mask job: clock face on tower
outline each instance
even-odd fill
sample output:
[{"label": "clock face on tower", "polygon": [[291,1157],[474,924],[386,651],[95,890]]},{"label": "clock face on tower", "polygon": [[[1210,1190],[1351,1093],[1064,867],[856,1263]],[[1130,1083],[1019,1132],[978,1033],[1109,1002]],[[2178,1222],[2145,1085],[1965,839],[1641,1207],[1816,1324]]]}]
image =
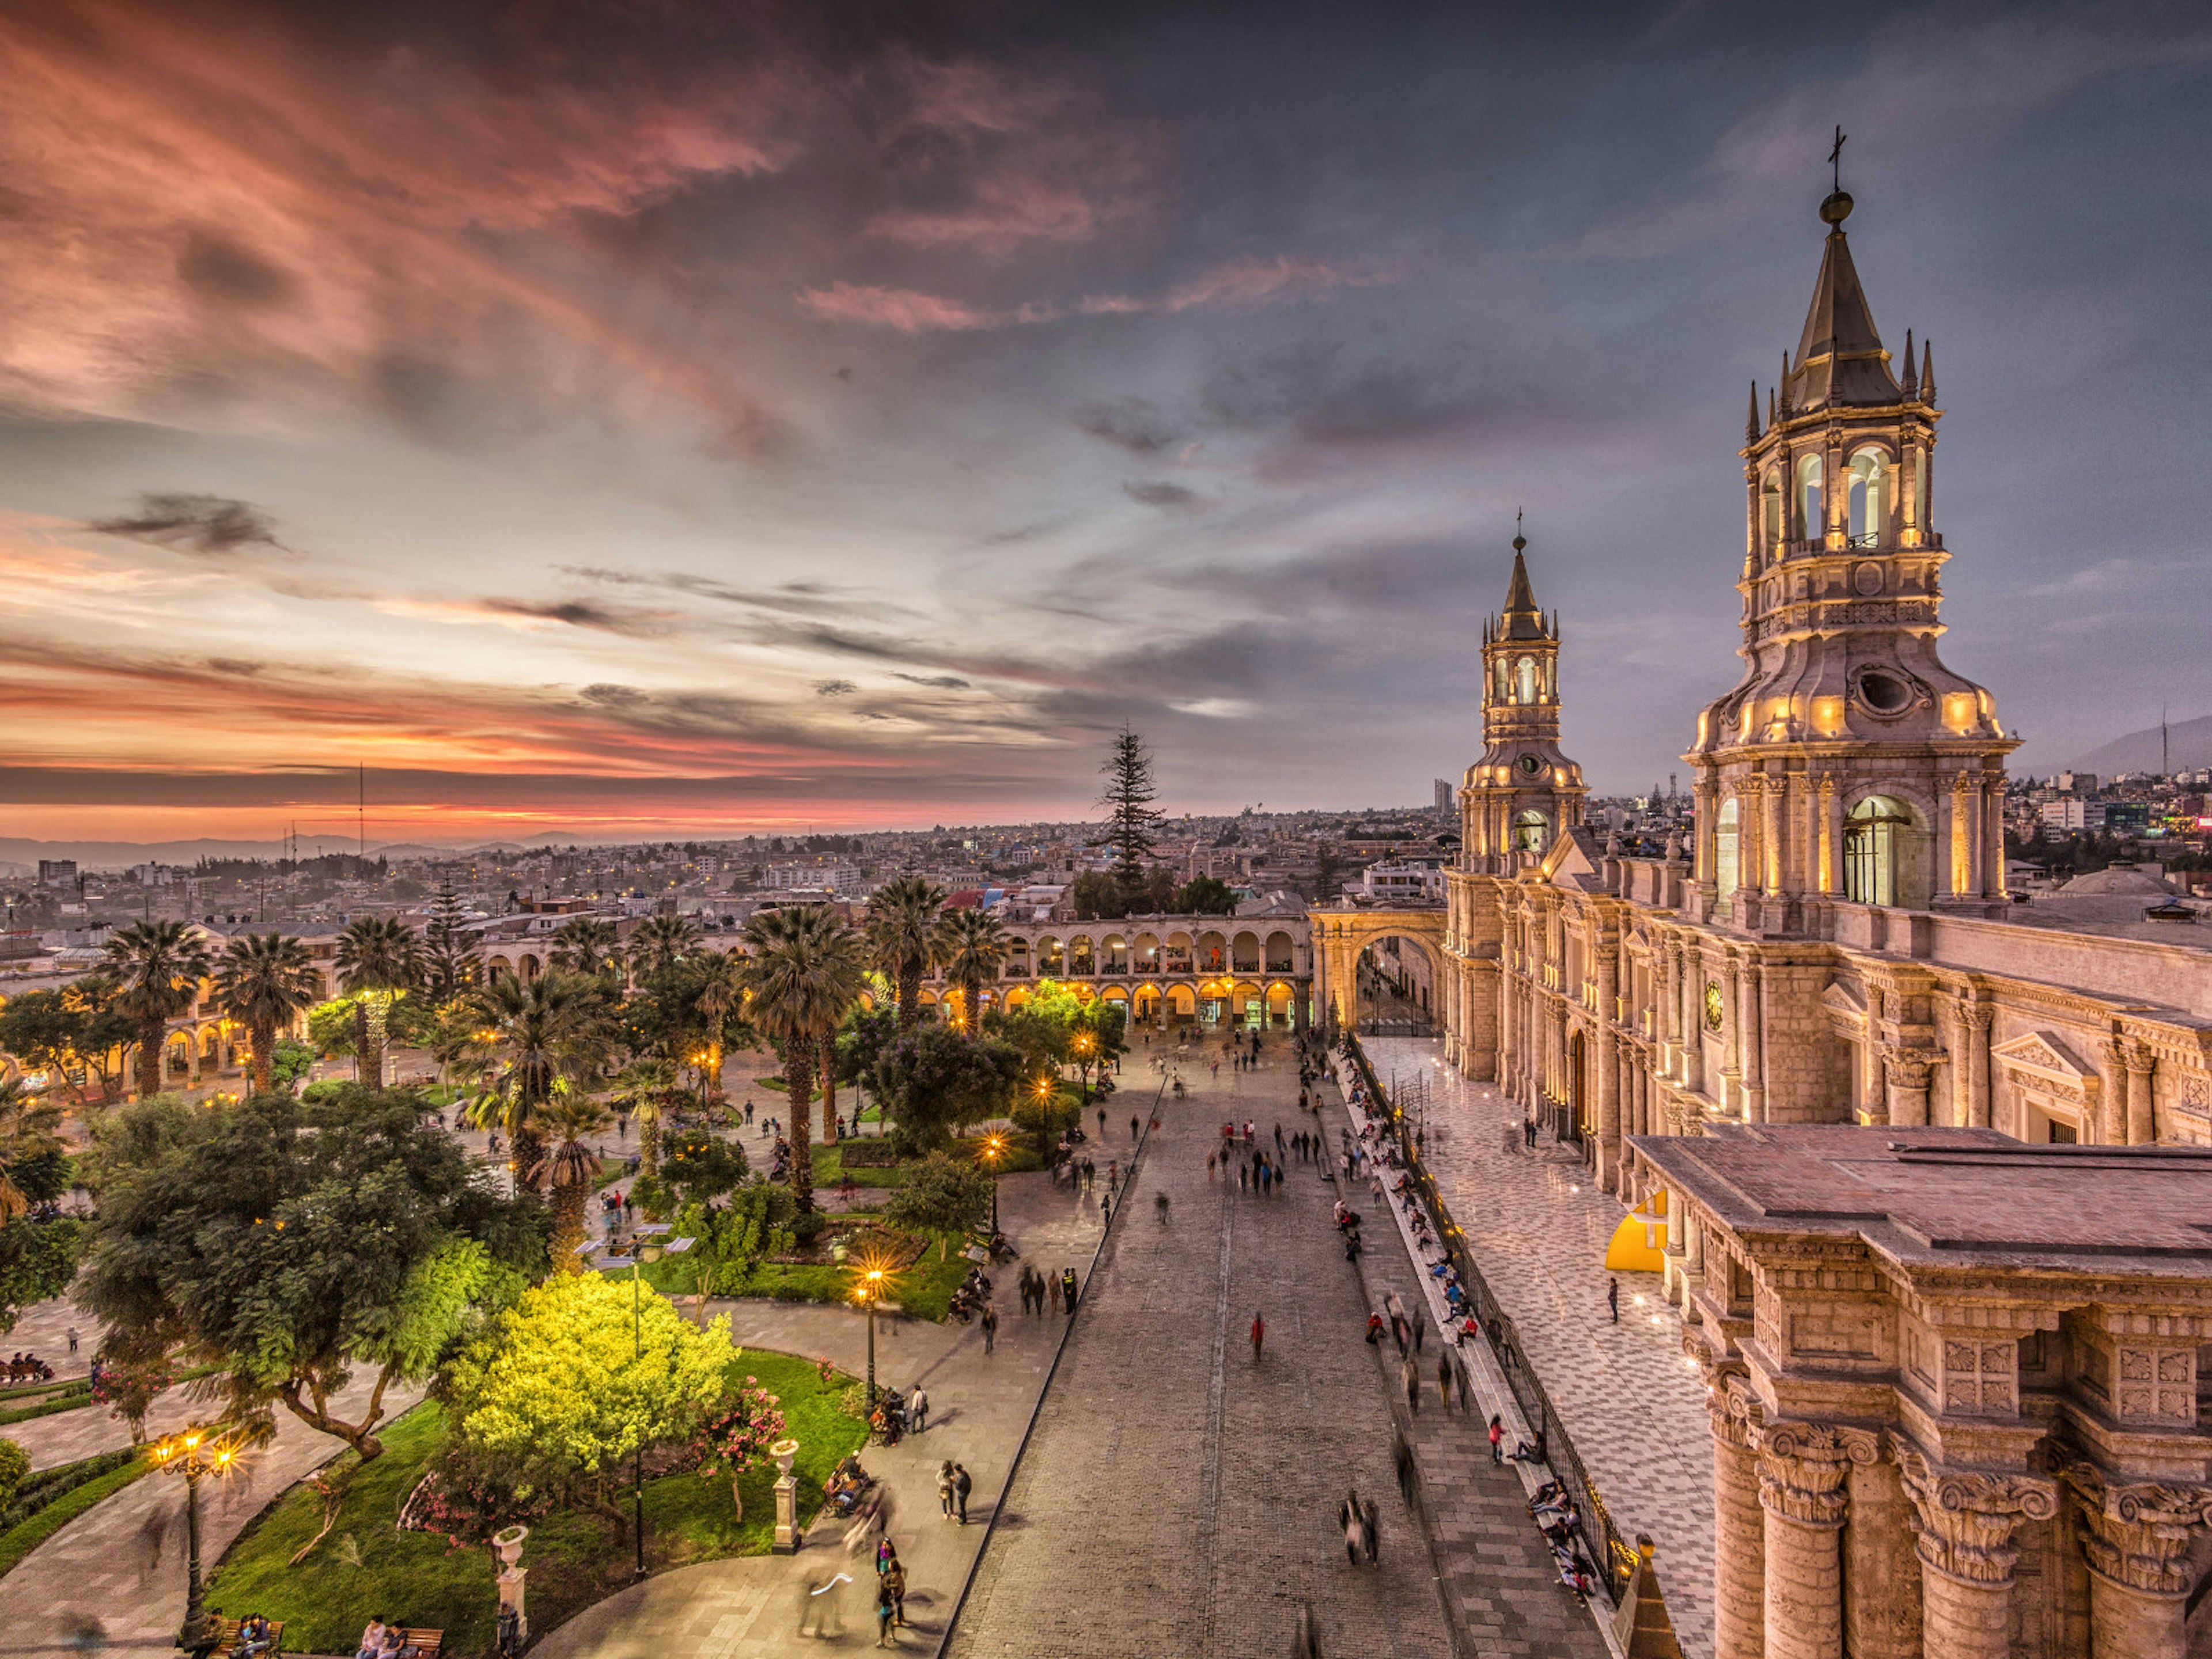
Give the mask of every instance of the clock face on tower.
[{"label": "clock face on tower", "polygon": [[1517,763],[1521,771],[1525,775],[1534,778],[1541,769],[1543,763],[1540,757],[1532,754],[1523,754],[1519,759]]}]

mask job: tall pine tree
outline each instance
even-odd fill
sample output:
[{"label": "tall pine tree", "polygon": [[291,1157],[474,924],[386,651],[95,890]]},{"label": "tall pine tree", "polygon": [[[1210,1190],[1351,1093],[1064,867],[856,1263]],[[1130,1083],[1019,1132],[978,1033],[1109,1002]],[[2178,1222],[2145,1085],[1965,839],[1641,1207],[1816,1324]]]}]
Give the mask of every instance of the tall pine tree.
[{"label": "tall pine tree", "polygon": [[1164,821],[1165,814],[1152,805],[1159,796],[1153,778],[1151,755],[1139,736],[1127,726],[1115,738],[1101,769],[1109,781],[1100,803],[1106,808],[1109,837],[1115,851],[1115,875],[1127,890],[1142,884],[1146,862],[1153,851],[1155,832]]}]

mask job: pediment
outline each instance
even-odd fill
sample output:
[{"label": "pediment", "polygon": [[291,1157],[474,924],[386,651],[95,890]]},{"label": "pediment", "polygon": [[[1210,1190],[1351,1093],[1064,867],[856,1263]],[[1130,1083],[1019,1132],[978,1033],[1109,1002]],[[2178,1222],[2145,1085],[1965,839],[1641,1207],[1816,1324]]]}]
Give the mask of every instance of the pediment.
[{"label": "pediment", "polygon": [[1587,837],[1571,830],[1561,830],[1541,861],[1541,873],[1550,884],[1579,892],[1586,890],[1583,878],[1595,877],[1597,872],[1591,848],[1583,845]]},{"label": "pediment", "polygon": [[1992,1058],[2010,1067],[2035,1073],[2061,1082],[2075,1084],[2099,1081],[2099,1073],[2083,1064],[2054,1033],[2035,1030],[1994,1047],[1991,1051]]},{"label": "pediment", "polygon": [[1850,1018],[1863,1018],[1866,1012],[1866,1005],[1863,995],[1847,983],[1838,981],[1831,983],[1823,992],[1820,1000],[1823,1006],[1830,1012]]}]

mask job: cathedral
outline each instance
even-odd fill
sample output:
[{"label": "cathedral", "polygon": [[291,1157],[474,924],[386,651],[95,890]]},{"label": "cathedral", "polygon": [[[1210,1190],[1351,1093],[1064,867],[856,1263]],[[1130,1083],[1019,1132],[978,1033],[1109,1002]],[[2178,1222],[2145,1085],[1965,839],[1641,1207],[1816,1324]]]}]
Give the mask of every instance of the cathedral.
[{"label": "cathedral", "polygon": [[1640,857],[1587,825],[1583,775],[1562,745],[1559,623],[1542,610],[1519,537],[1506,602],[1482,634],[1484,748],[1458,790],[1462,843],[1442,915],[1322,908],[1312,919],[1323,1016],[1358,1018],[1350,976],[1363,940],[1407,934],[1433,951],[1444,1061],[1502,1090],[1624,1203],[1664,1219],[1664,1281],[1712,1419],[1715,1650],[1721,1659],[2175,1659],[2212,1653],[2212,956],[2141,927],[2084,927],[2007,893],[2001,813],[2008,738],[1992,696],[1938,654],[1945,542],[1935,506],[1939,409],[1931,352],[1885,345],[1846,240],[1852,201],[1838,188],[1820,207],[1826,240],[1804,330],[1772,388],[1753,386],[1742,447],[1741,675],[1697,714],[1685,757],[1694,776],[1694,832]]},{"label": "cathedral", "polygon": [[1694,778],[1695,835],[1662,857],[1629,857],[1584,825],[1582,772],[1561,747],[1559,624],[1540,607],[1519,537],[1505,607],[1484,626],[1483,750],[1458,790],[1462,842],[1443,921],[1437,996],[1448,1060],[1468,1075],[1494,1081],[1584,1148],[1600,1181],[1622,1193],[1625,1140],[1731,1122],[1989,1127],[2022,1142],[2125,1145],[2212,1142],[2212,975],[2201,949],[2025,923],[2005,890],[2002,815],[2007,736],[1993,695],[1941,659],[1942,571],[1949,556],[1935,510],[1939,410],[1931,350],[1893,355],[1878,331],[1843,228],[1853,204],[1838,190],[1820,206],[1827,233],[1802,337],[1765,398],[1754,385],[1741,458],[1746,498],[1739,681],[1698,713],[1686,758]]}]

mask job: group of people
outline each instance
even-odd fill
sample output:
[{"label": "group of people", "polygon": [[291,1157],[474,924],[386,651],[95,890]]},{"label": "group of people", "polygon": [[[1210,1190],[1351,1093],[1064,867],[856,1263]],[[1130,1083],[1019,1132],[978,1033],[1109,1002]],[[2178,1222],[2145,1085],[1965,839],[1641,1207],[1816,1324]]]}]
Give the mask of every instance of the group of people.
[{"label": "group of people", "polygon": [[1018,1280],[1024,1313],[1042,1316],[1047,1310],[1048,1301],[1054,1316],[1064,1311],[1072,1316],[1076,1308],[1079,1289],[1077,1277],[1073,1267],[1062,1267],[1057,1275],[1048,1274],[1025,1262]]},{"label": "group of people", "polygon": [[7,1381],[12,1384],[29,1381],[50,1381],[56,1376],[53,1368],[32,1352],[17,1352],[7,1364]]},{"label": "group of people", "polygon": [[[407,1627],[390,1621],[380,1614],[372,1618],[362,1632],[355,1659],[397,1659],[420,1652],[409,1645]],[[248,1659],[242,1626],[238,1652],[241,1659]],[[265,1631],[267,1620],[259,1620]],[[266,1646],[258,1651],[267,1652]]]}]

